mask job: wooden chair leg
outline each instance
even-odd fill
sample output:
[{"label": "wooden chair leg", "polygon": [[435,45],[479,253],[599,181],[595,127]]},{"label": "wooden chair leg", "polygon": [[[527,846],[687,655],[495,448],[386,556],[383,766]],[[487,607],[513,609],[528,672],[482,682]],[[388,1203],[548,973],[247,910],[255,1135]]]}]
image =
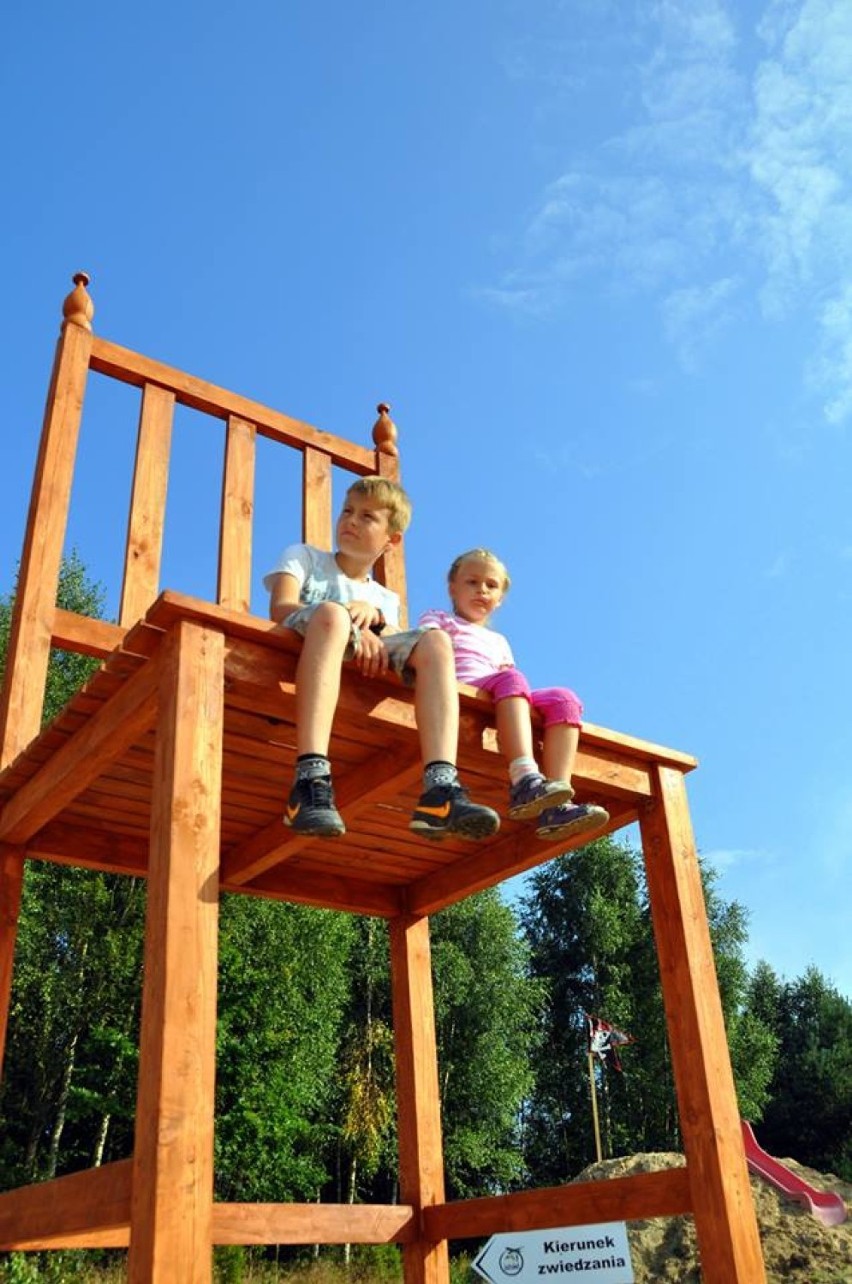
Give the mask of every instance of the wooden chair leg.
[{"label": "wooden chair leg", "polygon": [[13,975],[13,967],[22,890],[24,863],[24,854],[21,848],[8,844],[0,844],[0,1078],[2,1073]]},{"label": "wooden chair leg", "polygon": [[212,1274],[213,1135],[223,692],[224,638],[198,625],[182,621],[165,642],[160,658],[160,716],[156,751],[146,931],[143,999],[128,1280],[133,1284],[209,1284]]},{"label": "wooden chair leg", "polygon": [[657,767],[654,799],[640,823],[682,1133],[701,1261],[702,1277],[708,1284],[765,1284],[766,1277],[743,1146],[734,1084],[695,845],[682,773],[674,768]]},{"label": "wooden chair leg", "polygon": [[[419,1215],[424,1208],[445,1202],[443,1156],[428,918],[398,917],[390,921],[391,963],[397,1075],[398,1123],[401,1202],[411,1205]],[[448,1242],[420,1239],[403,1247],[405,1284],[447,1284],[449,1277]]]}]

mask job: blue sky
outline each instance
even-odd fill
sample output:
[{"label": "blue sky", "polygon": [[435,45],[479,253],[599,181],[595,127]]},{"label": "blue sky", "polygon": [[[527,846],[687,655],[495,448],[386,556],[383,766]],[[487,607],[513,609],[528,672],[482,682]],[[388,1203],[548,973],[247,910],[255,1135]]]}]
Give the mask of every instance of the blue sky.
[{"label": "blue sky", "polygon": [[[750,910],[749,952],[792,980],[812,964],[852,996],[852,810],[849,649],[852,597],[852,6],[845,0],[433,0],[428,4],[303,2],[41,5],[6,7],[2,42],[4,302],[0,314],[5,422],[1,439],[0,585],[12,585],[60,304],[76,268],[91,272],[98,333],[343,435],[368,441],[377,400],[391,401],[416,518],[407,541],[412,613],[443,600],[444,569],[461,549],[486,543],[507,561],[515,581],[501,623],[535,684],[567,683],[583,695],[588,720],[697,754],[702,765],[688,780],[698,846],[720,873],[719,892]],[[97,391],[92,439],[100,462],[82,471],[68,536],[96,579],[116,577],[136,411],[131,399]],[[216,475],[220,449],[187,412],[179,425],[174,491],[164,578],[169,586],[210,596],[216,567],[201,481]],[[258,499],[254,610],[265,612],[261,575],[296,532],[283,487],[264,468]]]}]

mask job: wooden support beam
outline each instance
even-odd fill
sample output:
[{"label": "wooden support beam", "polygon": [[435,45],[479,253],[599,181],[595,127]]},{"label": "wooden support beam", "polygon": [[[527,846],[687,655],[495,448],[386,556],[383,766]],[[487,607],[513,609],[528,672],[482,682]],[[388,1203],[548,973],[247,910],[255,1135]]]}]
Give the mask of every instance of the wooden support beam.
[{"label": "wooden support beam", "polygon": [[[419,1218],[428,1207],[445,1203],[439,1086],[428,918],[403,915],[390,921],[390,952],[396,1062],[400,1191],[403,1202],[411,1205]],[[450,1276],[447,1239],[427,1237],[422,1231],[419,1239],[405,1245],[403,1254],[406,1284],[446,1284]]]},{"label": "wooden support beam", "polygon": [[763,1284],[766,1278],[744,1151],[731,1065],[697,857],[682,773],[671,766],[656,770],[656,797],[640,817],[646,871],[681,1126],[704,1281],[708,1284]]},{"label": "wooden support beam", "polygon": [[482,848],[410,884],[406,894],[406,905],[411,914],[431,914],[465,897],[540,865],[553,857],[613,832],[636,820],[638,813],[634,807],[613,810],[608,826],[589,834],[583,834],[572,840],[560,839],[546,841],[539,839],[529,828],[517,829],[494,842],[483,844]]},{"label": "wooden support beam", "polygon": [[498,1196],[462,1200],[423,1210],[424,1229],[429,1238],[486,1238],[495,1233],[541,1229],[552,1227],[680,1215],[691,1212],[691,1194],[686,1167],[599,1181],[580,1182]]},{"label": "wooden support beam", "polygon": [[213,1207],[213,1242],[217,1244],[288,1244],[297,1245],[357,1243],[378,1244],[411,1242],[417,1231],[412,1209],[404,1205],[296,1204],[238,1204],[216,1203]]},{"label": "wooden support beam", "polygon": [[17,793],[0,814],[0,840],[23,843],[91,784],[107,764],[154,725],[157,714],[158,669],[156,659],[145,663],[105,705],[67,741]]},{"label": "wooden support beam", "polygon": [[147,842],[108,830],[92,828],[57,821],[46,824],[26,845],[26,857],[78,868],[86,868],[132,876],[143,876],[147,874],[149,847]]},{"label": "wooden support beam", "polygon": [[97,620],[57,607],[54,614],[51,642],[52,646],[103,659],[123,643],[127,630],[120,626],[107,621]]},{"label": "wooden support beam", "polygon": [[0,1079],[2,1074],[11,993],[14,959],[21,899],[24,865],[24,853],[22,848],[0,842]]},{"label": "wooden support beam", "polygon": [[8,660],[0,702],[0,769],[10,763],[38,733],[41,720],[57,588],[92,340],[90,329],[78,322],[66,324],[58,342],[53,372],[49,389],[13,609],[7,655]]},{"label": "wooden support beam", "polygon": [[[125,1160],[0,1194],[0,1250],[31,1249],[75,1243],[80,1235],[93,1236],[123,1234],[125,1243],[130,1210],[131,1160]],[[98,1243],[115,1243],[109,1238]]]},{"label": "wooden support beam", "polygon": [[223,698],[224,643],[222,635],[191,623],[177,624],[161,651],[161,687],[149,869],[139,1073],[128,1284],[209,1284],[212,1270],[211,1235],[213,1184],[213,1110],[217,973],[218,882]]},{"label": "wooden support beam", "polygon": [[247,885],[230,888],[223,882],[223,890],[237,892],[295,903],[359,914],[388,918],[398,915],[402,910],[403,889],[329,873],[312,873],[301,868],[295,870],[285,863],[268,871]]}]

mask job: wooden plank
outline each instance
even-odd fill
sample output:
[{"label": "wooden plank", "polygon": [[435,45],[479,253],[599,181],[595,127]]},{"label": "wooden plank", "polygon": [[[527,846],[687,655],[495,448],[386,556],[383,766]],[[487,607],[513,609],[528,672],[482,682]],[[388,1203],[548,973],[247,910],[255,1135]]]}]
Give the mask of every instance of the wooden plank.
[{"label": "wooden plank", "polygon": [[120,624],[127,627],[140,618],[156,596],[159,585],[175,394],[154,384],[146,383],[143,388],[125,556],[119,615]]},{"label": "wooden plank", "polygon": [[228,609],[243,612],[249,612],[251,596],[252,532],[253,527],[256,428],[254,424],[234,415],[228,417],[221,507],[217,602]]},{"label": "wooden plank", "polygon": [[[390,921],[390,952],[396,1067],[400,1192],[403,1202],[411,1205],[419,1218],[428,1207],[445,1202],[440,1103],[428,919],[401,915]],[[448,1279],[449,1264],[447,1240],[422,1236],[402,1249],[406,1284],[439,1284]]]},{"label": "wooden plank", "polygon": [[43,825],[52,819],[94,780],[106,764],[153,725],[157,711],[157,660],[147,662],[102,709],[71,738],[8,803],[0,817],[0,840],[16,842],[28,839]]},{"label": "wooden plank", "polygon": [[327,551],[333,550],[332,480],[331,460],[328,454],[309,448],[304,451],[302,482],[302,540]]},{"label": "wooden plank", "polygon": [[591,834],[583,834],[572,840],[561,839],[546,841],[538,839],[528,827],[518,827],[494,842],[484,843],[471,854],[411,884],[407,892],[406,903],[410,913],[433,913],[465,897],[539,865],[557,855],[574,849],[636,821],[638,814],[637,809],[622,809],[612,812],[609,825]]},{"label": "wooden plank", "polygon": [[216,1011],[220,776],[224,644],[222,635],[187,622],[177,626],[161,652],[161,692],[148,886],[141,1035],[128,1278],[131,1284],[209,1284],[212,1277],[211,1230],[213,1183],[213,1109]]},{"label": "wooden plank", "polygon": [[568,1185],[459,1201],[423,1210],[423,1225],[429,1238],[484,1238],[496,1233],[519,1231],[687,1214],[692,1206],[689,1182],[685,1166],[655,1173],[644,1173],[601,1181],[575,1182]]},{"label": "wooden plank", "polygon": [[18,921],[20,910],[24,864],[24,849],[0,842],[0,1078],[2,1078],[5,1044],[10,1004]]},{"label": "wooden plank", "polygon": [[229,888],[223,883],[223,889],[282,901],[386,918],[398,915],[402,908],[401,890],[376,883],[367,883],[352,877],[323,871],[319,872],[294,868],[288,864],[271,870],[248,885]]},{"label": "wooden plank", "polygon": [[651,911],[654,928],[682,1134],[689,1174],[703,1278],[709,1284],[762,1284],[766,1279],[744,1150],[734,1084],[697,857],[682,773],[670,767],[659,767],[655,801],[639,815]]},{"label": "wooden plank", "polygon": [[12,761],[38,733],[42,712],[54,610],[92,338],[91,333],[78,324],[68,324],[59,338],[44,418],[10,628],[5,675],[0,702],[0,768]]},{"label": "wooden plank", "polygon": [[410,1242],[416,1230],[412,1208],[402,1205],[296,1204],[239,1204],[217,1203],[213,1207],[213,1243],[218,1244],[333,1244],[356,1243],[373,1244]]},{"label": "wooden plank", "polygon": [[173,393],[179,403],[220,419],[233,415],[256,424],[261,435],[297,448],[313,447],[329,455],[335,464],[360,475],[368,475],[374,471],[374,452],[314,427],[266,406],[98,337],[94,337],[89,365],[91,369],[120,381],[141,387],[146,383],[158,384]]},{"label": "wooden plank", "polygon": [[[412,762],[411,754],[402,754],[375,762],[371,759],[367,764],[343,777],[336,791],[338,805],[344,815],[352,820],[377,801],[405,787],[421,774],[419,759]],[[293,856],[316,840],[288,832],[280,818],[253,836],[239,850],[230,852],[223,860],[223,876],[229,886],[245,884],[275,865]]]},{"label": "wooden plank", "polygon": [[125,1160],[0,1194],[0,1251],[37,1248],[42,1241],[70,1238],[85,1232],[89,1234],[106,1233],[128,1225],[129,1218],[131,1171],[131,1160]]}]

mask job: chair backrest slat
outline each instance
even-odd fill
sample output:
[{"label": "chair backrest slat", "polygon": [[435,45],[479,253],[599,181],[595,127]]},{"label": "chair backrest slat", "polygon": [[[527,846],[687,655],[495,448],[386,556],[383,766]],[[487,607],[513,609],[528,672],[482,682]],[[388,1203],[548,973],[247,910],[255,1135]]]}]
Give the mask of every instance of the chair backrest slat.
[{"label": "chair backrest slat", "polygon": [[175,397],[174,393],[152,384],[146,384],[143,389],[120,604],[118,622],[127,627],[141,617],[158,592],[162,553],[164,520]]},{"label": "chair backrest slat", "polygon": [[306,448],[303,457],[302,486],[302,541],[330,551],[332,548],[332,475],[331,460],[328,454],[312,448]]},{"label": "chair backrest slat", "polygon": [[256,452],[256,425],[232,414],[227,425],[220,528],[217,600],[220,605],[236,610],[249,611],[251,598],[252,531],[254,508],[254,487]]}]

